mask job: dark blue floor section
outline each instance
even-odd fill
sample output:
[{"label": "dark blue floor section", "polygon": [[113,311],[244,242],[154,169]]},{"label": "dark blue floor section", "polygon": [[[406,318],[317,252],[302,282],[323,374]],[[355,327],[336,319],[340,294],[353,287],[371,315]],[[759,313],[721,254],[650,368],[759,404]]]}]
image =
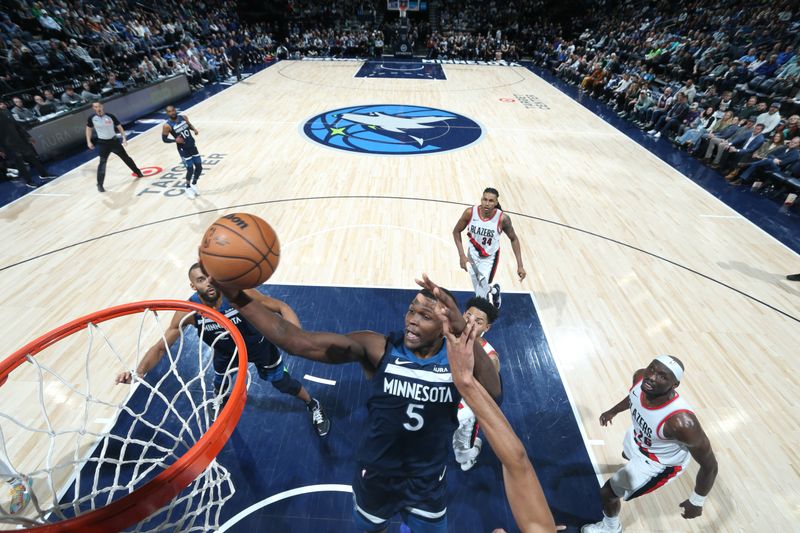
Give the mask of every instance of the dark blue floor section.
[{"label": "dark blue floor section", "polygon": [[[304,405],[299,400],[280,394],[254,373],[243,417],[217,460],[232,472],[236,493],[223,509],[221,523],[253,504],[287,490],[318,484],[351,484],[355,469],[354,454],[366,421],[367,380],[357,364],[330,366],[289,356],[288,368],[325,407],[333,423],[331,433],[324,439],[317,438]],[[600,507],[596,477],[530,297],[522,294],[505,294],[501,318],[486,337],[500,353],[505,390],[503,410],[528,450],[558,522],[569,524],[574,532],[578,525],[599,519]],[[407,290],[284,286],[269,286],[269,294],[292,305],[306,329],[345,332],[367,329],[382,332],[402,330],[404,314],[416,291]],[[451,456],[448,468],[448,512],[450,532],[485,533],[499,527],[517,531],[505,499],[500,464],[489,446],[485,444],[477,466],[467,473],[462,472]],[[326,492],[296,496],[262,508],[237,523],[232,532],[335,533],[355,531],[351,516],[352,498],[348,493]],[[307,374],[336,381],[335,387],[301,379]],[[470,294],[458,292],[459,301],[466,302]],[[393,521],[390,531],[399,531],[399,521]],[[147,378],[154,379],[158,373],[156,368]]]},{"label": "dark blue floor section", "polygon": [[[57,160],[47,162],[45,165],[50,172],[56,175],[61,175],[98,156],[96,150],[88,150],[84,146]],[[125,125],[127,138],[130,140],[156,126],[160,127],[167,117],[162,109],[141,117],[132,124]],[[178,109],[186,109],[232,86],[232,82],[220,82],[207,85],[183,100],[174,103]],[[29,193],[35,191],[23,185],[25,184],[20,180],[0,182],[0,206],[5,205]],[[276,62],[272,61],[259,66],[243,70],[243,74],[247,77],[268,67]],[[93,112],[89,108],[86,112],[87,116]],[[136,162],[143,166],[147,166],[146,162]],[[95,186],[93,182],[88,184],[90,188]]]},{"label": "dark blue floor section", "polygon": [[[350,484],[354,473],[354,451],[366,420],[367,381],[358,365],[330,366],[291,357],[289,368],[298,379],[307,374],[337,381],[335,387],[304,381],[310,392],[322,401],[335,422],[331,433],[322,443],[315,437],[302,404],[291,398],[282,397],[256,379],[251,387],[247,407],[237,430],[220,456],[220,462],[233,471],[238,492],[222,512],[226,518],[267,497],[297,487],[325,483]],[[505,390],[503,410],[527,448],[558,521],[575,526],[600,517],[597,481],[531,299],[529,295],[505,294],[502,317],[486,337],[500,353]],[[271,286],[268,293],[291,304],[307,329],[345,332],[366,329],[383,332],[403,329],[403,315],[415,292],[408,290]],[[504,496],[500,465],[490,448],[486,445],[476,468],[464,474],[452,458],[448,470],[449,499],[448,510],[450,532],[485,533],[497,527],[516,530]],[[352,531],[350,494],[324,493],[295,497],[263,508],[236,525],[235,531],[285,531],[314,533]],[[463,304],[470,295],[460,292],[459,299]]]},{"label": "dark blue floor section", "polygon": [[375,60],[365,62],[354,77],[361,78],[407,79],[445,80],[446,76],[442,66],[437,64],[423,64],[419,62],[404,62]]},{"label": "dark blue floor section", "polygon": [[586,94],[579,92],[577,87],[569,84],[556,77],[548,70],[523,62],[527,68],[569,96],[696,183],[708,192],[735,210],[796,252],[800,254],[800,208],[784,209],[781,204],[782,198],[776,200],[751,191],[749,187],[736,187],[728,184],[720,173],[674,147],[665,137],[659,140],[649,137],[632,123],[619,117],[610,107]]}]

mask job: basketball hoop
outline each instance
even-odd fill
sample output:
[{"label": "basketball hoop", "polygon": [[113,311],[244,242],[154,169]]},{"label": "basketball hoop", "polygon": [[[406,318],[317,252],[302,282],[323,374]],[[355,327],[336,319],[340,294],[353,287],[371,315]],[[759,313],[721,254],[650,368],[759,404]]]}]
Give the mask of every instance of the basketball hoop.
[{"label": "basketball hoop", "polygon": [[[119,531],[135,526],[133,531],[208,531],[218,529],[219,508],[234,492],[229,473],[215,459],[237,425],[246,400],[247,356],[244,338],[229,319],[212,309],[190,301],[156,300],[121,305],[80,317],[38,338],[0,362],[0,468],[28,484],[29,498],[24,509],[13,515],[0,505],[0,523],[43,533]],[[195,355],[183,332],[187,320],[198,314],[221,326],[214,341],[231,338],[239,355],[237,369],[231,364],[225,375],[230,393],[222,410],[218,410],[222,399],[209,391],[206,384],[212,358],[201,341],[207,326],[204,320]],[[160,332],[162,341],[167,344],[158,312],[177,311],[188,313],[180,324],[181,336],[174,350],[166,345],[166,356],[145,380],[134,374],[132,388],[113,384],[116,372],[129,369],[133,353],[137,364],[143,352],[144,335]],[[111,343],[128,322],[139,325],[138,337]],[[102,419],[90,420],[88,414],[105,410],[106,429],[92,429]],[[84,358],[75,348],[86,330],[89,345]],[[55,453],[54,447],[75,441],[74,449]],[[16,401],[14,392],[27,392],[25,402]],[[56,477],[74,478],[57,487]],[[26,448],[14,453],[19,442],[29,443]],[[67,369],[57,368],[65,359],[71,362]],[[125,399],[106,399],[103,394],[121,396]],[[50,446],[36,445],[35,439],[48,442]],[[61,410],[66,402],[66,421]],[[83,446],[82,440],[95,442]]]}]

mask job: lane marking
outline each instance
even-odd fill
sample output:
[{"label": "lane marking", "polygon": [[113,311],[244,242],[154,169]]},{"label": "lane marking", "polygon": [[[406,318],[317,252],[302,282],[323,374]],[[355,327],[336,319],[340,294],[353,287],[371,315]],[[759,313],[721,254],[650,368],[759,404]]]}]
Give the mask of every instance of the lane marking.
[{"label": "lane marking", "polygon": [[702,214],[698,217],[705,218],[710,218],[731,219],[744,219],[744,217],[740,215],[710,215]]},{"label": "lane marking", "polygon": [[299,495],[321,492],[333,492],[352,493],[352,489],[350,485],[334,484],[322,484],[318,485],[311,485],[288,490],[269,497],[242,510],[222,525],[219,530],[219,533],[223,533],[229,530],[244,518],[256,511],[279,501]]},{"label": "lane marking", "polygon": [[336,385],[336,381],[318,377],[307,374],[304,377],[306,380],[333,386]]}]

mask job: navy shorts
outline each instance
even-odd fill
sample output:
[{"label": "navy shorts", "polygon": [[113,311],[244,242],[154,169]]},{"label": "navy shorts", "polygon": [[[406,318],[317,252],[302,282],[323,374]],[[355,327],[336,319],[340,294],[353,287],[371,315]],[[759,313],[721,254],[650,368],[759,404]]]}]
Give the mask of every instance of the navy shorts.
[{"label": "navy shorts", "polygon": [[195,143],[189,146],[185,144],[177,144],[179,154],[184,161],[197,157],[199,158],[199,152]]},{"label": "navy shorts", "polygon": [[385,528],[392,517],[399,513],[414,533],[447,533],[446,500],[446,465],[439,474],[421,477],[393,477],[372,473],[367,469],[359,468],[353,482],[354,508],[354,516],[357,528],[362,531],[373,532],[380,531]]},{"label": "navy shorts", "polygon": [[[281,352],[275,345],[263,338],[260,342],[247,342],[248,362],[254,364],[259,375],[262,379],[273,382],[281,380],[287,370],[283,364]],[[222,388],[223,379],[227,370],[235,371],[238,366],[238,357],[230,353],[215,351],[213,361],[215,376],[214,384],[218,390]]]}]

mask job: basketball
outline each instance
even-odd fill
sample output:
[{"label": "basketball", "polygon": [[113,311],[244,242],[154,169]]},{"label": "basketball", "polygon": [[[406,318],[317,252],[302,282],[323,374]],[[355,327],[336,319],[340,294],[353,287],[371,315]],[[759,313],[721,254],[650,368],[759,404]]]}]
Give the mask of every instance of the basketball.
[{"label": "basketball", "polygon": [[270,278],[278,266],[280,257],[280,246],[278,238],[272,227],[260,217],[245,213],[234,213],[218,218],[206,231],[199,247],[199,258],[206,272],[215,280],[231,288],[246,289],[256,287]]}]

